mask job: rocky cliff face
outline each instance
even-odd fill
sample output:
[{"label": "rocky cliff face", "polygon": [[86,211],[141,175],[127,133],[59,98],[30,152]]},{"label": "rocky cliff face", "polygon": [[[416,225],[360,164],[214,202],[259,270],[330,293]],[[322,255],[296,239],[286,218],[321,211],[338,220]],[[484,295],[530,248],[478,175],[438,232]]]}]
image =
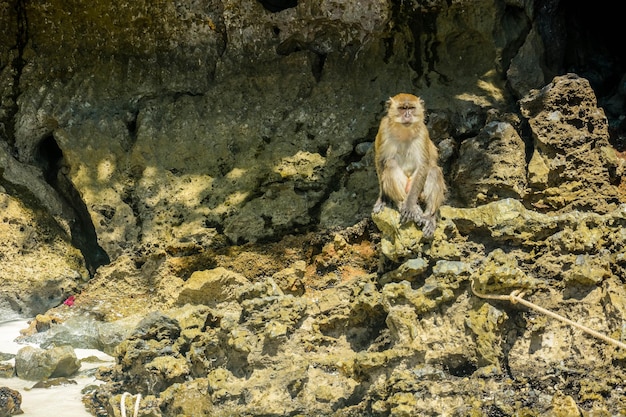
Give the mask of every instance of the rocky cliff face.
[{"label": "rocky cliff face", "polygon": [[[3,203],[0,309],[3,318],[47,312],[71,324],[79,314],[101,331],[93,345],[113,351],[112,339],[118,342],[116,367],[101,373],[106,383],[87,399],[94,415],[115,415],[122,392],[142,393],[142,416],[192,415],[199,409],[212,415],[538,415],[617,414],[623,409],[623,351],[522,307],[479,298],[470,290],[501,294],[524,288],[527,298],[620,340],[626,310],[623,160],[624,56],[607,42],[614,33],[612,5],[590,14],[579,2],[478,0],[442,1],[284,1],[34,2],[3,0],[0,17],[0,199]],[[393,209],[369,218],[378,189],[370,149],[387,98],[402,91],[418,94],[426,102],[430,134],[438,145],[450,193],[433,241],[423,241],[420,229],[400,225]],[[69,294],[77,296],[73,306],[59,305]],[[64,339],[61,324],[49,340]]]}]

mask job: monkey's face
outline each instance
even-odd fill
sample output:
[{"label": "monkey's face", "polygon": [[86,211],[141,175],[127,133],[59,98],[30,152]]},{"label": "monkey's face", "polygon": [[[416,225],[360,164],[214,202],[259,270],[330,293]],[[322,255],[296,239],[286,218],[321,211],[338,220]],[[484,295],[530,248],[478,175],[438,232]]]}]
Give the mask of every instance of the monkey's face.
[{"label": "monkey's face", "polygon": [[424,114],[424,108],[421,99],[413,95],[402,93],[390,98],[388,114],[391,119],[397,123],[405,125],[409,125],[420,122],[423,122]]}]

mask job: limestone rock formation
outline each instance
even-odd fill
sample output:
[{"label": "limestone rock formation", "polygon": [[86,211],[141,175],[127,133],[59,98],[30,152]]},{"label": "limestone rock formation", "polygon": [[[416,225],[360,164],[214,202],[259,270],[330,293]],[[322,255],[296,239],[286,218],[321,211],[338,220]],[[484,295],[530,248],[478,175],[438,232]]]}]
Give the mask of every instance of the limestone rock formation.
[{"label": "limestone rock formation", "polygon": [[494,121],[486,124],[484,129],[476,137],[465,140],[461,145],[453,179],[458,186],[456,190],[464,204],[472,206],[506,198],[512,198],[523,199],[527,193],[527,182],[525,144],[514,126],[504,121]]},{"label": "limestone rock formation", "polygon": [[614,185],[617,161],[615,153],[608,140],[608,122],[602,109],[597,107],[596,97],[588,81],[573,74],[555,78],[552,82],[540,90],[536,90],[520,101],[522,114],[529,119],[534,141],[534,151],[528,166],[529,183],[534,189],[532,200],[535,207],[540,210],[569,210],[580,208],[603,212],[613,209],[619,200]]},{"label": "limestone rock formation", "polygon": [[0,253],[0,318],[5,321],[22,316],[33,316],[57,305],[89,278],[83,257],[78,249],[72,244],[67,217],[63,216],[61,203],[50,186],[45,183],[35,168],[18,162],[7,151],[3,144],[0,148],[0,171],[3,177],[0,183],[0,207],[2,207],[2,217],[0,221]]},{"label": "limestone rock formation", "polygon": [[[66,344],[102,349],[116,356],[116,365],[99,371],[102,384],[84,398],[93,415],[116,415],[123,392],[141,394],[140,415],[322,415],[326,416],[511,415],[618,415],[624,408],[624,351],[519,305],[478,296],[524,290],[524,299],[550,309],[619,340],[624,340],[626,256],[625,209],[624,53],[607,42],[620,14],[606,8],[554,0],[315,1],[237,0],[131,2],[0,0],[0,237],[0,320],[45,313],[54,318],[27,338],[47,347]],[[370,217],[377,190],[371,145],[387,98],[403,90],[424,98],[431,137],[437,143],[450,193],[431,241],[414,224],[402,224],[393,208]]]}]

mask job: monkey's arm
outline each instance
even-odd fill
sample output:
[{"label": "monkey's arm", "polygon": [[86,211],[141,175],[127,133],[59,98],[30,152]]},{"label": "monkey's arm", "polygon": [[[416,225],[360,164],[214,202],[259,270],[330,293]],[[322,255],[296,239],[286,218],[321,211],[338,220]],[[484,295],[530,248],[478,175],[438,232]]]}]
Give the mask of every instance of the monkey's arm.
[{"label": "monkey's arm", "polygon": [[[386,205],[384,198],[384,192],[382,183],[381,178],[383,170],[383,164],[377,157],[375,162],[377,177],[379,185],[379,194],[376,202],[372,210],[372,213],[379,213]],[[377,140],[378,142],[378,137]]]},{"label": "monkey's arm", "polygon": [[399,165],[396,159],[392,158],[385,161],[381,161],[378,175],[379,177],[379,196],[373,210],[374,214],[380,211],[385,207],[385,199],[390,199],[398,205],[401,205],[402,201],[406,198],[406,190],[408,179]]},{"label": "monkey's arm", "polygon": [[381,192],[379,200],[383,202],[383,208],[384,206],[384,200],[388,199],[394,202],[399,208],[407,195],[407,188],[409,180],[395,158],[392,158],[383,162],[379,178],[380,188]]}]

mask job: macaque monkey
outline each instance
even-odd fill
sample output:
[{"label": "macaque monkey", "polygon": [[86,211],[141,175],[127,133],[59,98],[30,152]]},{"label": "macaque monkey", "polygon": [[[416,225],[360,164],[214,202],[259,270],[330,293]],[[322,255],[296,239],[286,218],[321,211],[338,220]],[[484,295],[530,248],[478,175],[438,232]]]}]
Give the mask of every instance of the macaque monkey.
[{"label": "macaque monkey", "polygon": [[[432,237],[435,229],[438,210],[444,199],[446,187],[442,171],[438,164],[438,150],[431,140],[424,122],[425,111],[423,101],[414,95],[402,93],[389,99],[387,103],[387,114],[381,121],[375,143],[375,164],[379,182],[379,196],[373,208],[373,213],[380,212],[389,201],[395,202],[400,212],[402,222],[412,221],[421,226],[425,237]],[[426,207],[422,210],[420,203]]]}]

